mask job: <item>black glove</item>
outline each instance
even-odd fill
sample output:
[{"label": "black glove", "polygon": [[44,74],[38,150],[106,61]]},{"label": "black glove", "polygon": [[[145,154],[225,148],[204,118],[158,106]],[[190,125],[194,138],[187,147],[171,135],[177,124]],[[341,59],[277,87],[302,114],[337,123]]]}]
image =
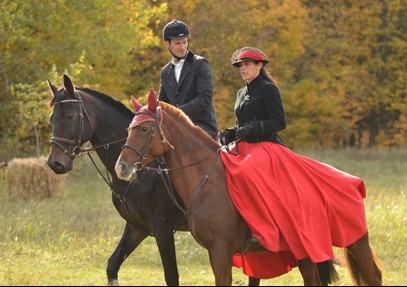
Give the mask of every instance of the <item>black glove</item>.
[{"label": "black glove", "polygon": [[220,141],[222,145],[228,145],[228,144],[236,139],[236,127],[232,127],[234,128],[230,128],[224,129],[224,130],[220,132],[219,137]]},{"label": "black glove", "polygon": [[252,130],[252,124],[249,122],[245,122],[247,123],[244,123],[243,127],[238,128],[237,133],[236,132],[237,138],[238,138],[242,140],[246,140],[251,136]]}]

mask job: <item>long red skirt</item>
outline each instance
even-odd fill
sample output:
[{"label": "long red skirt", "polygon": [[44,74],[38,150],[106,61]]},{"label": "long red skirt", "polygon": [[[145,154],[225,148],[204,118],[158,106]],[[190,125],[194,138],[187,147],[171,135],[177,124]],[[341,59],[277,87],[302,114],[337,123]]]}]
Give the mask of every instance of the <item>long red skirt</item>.
[{"label": "long red skirt", "polygon": [[240,142],[238,147],[239,151],[238,157],[223,150],[220,155],[226,168],[227,181],[230,195],[237,209],[249,226],[253,235],[269,252],[264,253],[236,254],[233,259],[234,266],[242,268],[246,275],[264,279],[276,277],[286,273],[296,266],[296,261],[308,257],[314,262],[322,262],[334,258],[333,247],[345,247],[353,243],[364,235],[367,231],[365,209],[363,199],[367,196],[363,180],[333,167],[298,154],[283,146],[269,142],[264,142],[252,144],[245,142]]}]

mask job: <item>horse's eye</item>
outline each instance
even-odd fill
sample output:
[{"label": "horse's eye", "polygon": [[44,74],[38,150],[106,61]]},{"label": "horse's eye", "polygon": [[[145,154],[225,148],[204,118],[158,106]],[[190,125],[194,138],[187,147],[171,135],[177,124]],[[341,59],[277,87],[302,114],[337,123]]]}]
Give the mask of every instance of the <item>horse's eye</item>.
[{"label": "horse's eye", "polygon": [[66,117],[66,119],[70,120],[74,118],[74,113],[68,113]]},{"label": "horse's eye", "polygon": [[150,129],[146,126],[142,126],[140,130],[143,132],[146,132]]}]

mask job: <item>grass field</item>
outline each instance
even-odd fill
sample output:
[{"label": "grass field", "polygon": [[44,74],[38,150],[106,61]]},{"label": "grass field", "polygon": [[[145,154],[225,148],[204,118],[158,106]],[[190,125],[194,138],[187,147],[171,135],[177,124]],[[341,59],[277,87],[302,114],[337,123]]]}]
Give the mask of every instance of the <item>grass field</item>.
[{"label": "grass field", "polygon": [[[106,268],[107,260],[119,241],[125,222],[117,213],[111,202],[111,195],[108,187],[91,164],[88,158],[84,156],[75,162],[75,167],[66,180],[64,197],[44,200],[21,200],[11,199],[7,194],[7,188],[4,181],[4,170],[0,170],[0,286],[32,285],[106,285]],[[367,197],[365,201],[371,244],[381,261],[385,285],[407,285],[407,149],[385,150],[348,150],[298,151],[304,155],[331,164],[338,168],[363,178],[367,188]],[[124,285],[165,285],[161,264],[154,238],[147,238],[124,263],[119,273],[119,284]],[[209,264],[206,250],[197,245],[189,233],[179,232],[175,234],[181,285],[214,285],[214,279]],[[261,285],[285,285],[289,286],[302,285],[301,277],[297,268],[291,272],[278,278],[261,281]],[[352,283],[344,267],[337,267],[341,281],[336,285],[351,285]],[[240,269],[234,268],[234,285],[246,285],[247,281]],[[339,250],[335,249],[339,257]]]}]

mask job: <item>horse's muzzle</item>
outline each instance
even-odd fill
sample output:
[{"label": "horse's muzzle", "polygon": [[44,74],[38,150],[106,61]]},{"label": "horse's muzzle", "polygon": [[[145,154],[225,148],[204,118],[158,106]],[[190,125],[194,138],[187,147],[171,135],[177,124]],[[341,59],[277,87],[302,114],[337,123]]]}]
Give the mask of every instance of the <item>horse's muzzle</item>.
[{"label": "horse's muzzle", "polygon": [[50,160],[50,158],[47,162],[47,166],[52,170],[53,170],[55,174],[64,174],[68,172],[73,169],[72,161],[70,161],[67,165],[55,160]]},{"label": "horse's muzzle", "polygon": [[131,181],[137,178],[137,170],[138,172],[136,165],[129,165],[125,162],[120,160],[118,160],[115,166],[115,171],[118,178],[127,181]]}]

